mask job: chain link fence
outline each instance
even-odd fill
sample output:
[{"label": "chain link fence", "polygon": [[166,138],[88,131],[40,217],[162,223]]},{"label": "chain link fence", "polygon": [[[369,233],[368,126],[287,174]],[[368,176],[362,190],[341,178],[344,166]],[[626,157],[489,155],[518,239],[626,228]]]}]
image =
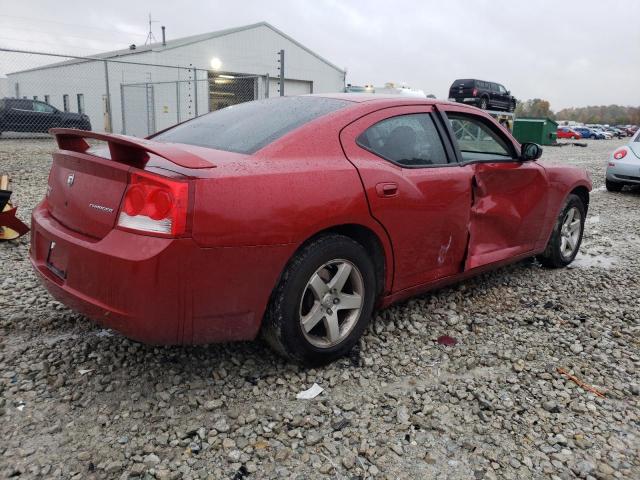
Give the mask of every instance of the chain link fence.
[{"label": "chain link fence", "polygon": [[217,110],[231,105],[268,97],[268,76],[216,74],[212,72],[194,70],[187,72],[204,78],[179,79],[172,81],[121,83],[120,88],[122,133],[137,136],[146,136],[207,112]]},{"label": "chain link fence", "polygon": [[144,137],[191,118],[231,105],[269,97],[269,86],[275,81],[267,75],[246,75],[229,72],[217,72],[188,65],[164,65],[131,61],[115,58],[81,57],[18,50],[0,49],[0,133],[7,132],[46,133],[50,128],[68,127]]}]

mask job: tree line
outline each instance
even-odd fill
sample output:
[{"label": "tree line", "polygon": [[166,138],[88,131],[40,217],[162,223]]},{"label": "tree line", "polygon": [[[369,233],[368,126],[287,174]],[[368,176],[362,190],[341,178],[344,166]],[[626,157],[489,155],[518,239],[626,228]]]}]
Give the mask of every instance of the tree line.
[{"label": "tree line", "polygon": [[615,105],[592,106],[573,108],[567,108],[554,112],[551,108],[550,103],[546,100],[537,98],[524,101],[518,102],[515,112],[516,116],[523,117],[547,117],[559,120],[569,120],[587,124],[598,124],[621,125],[632,124],[636,125],[640,124],[640,107],[635,107]]}]

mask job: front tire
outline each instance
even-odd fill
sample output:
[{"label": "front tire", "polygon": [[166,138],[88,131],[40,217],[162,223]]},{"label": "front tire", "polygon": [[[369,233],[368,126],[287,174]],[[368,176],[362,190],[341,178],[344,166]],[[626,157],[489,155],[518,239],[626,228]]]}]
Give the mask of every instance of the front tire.
[{"label": "front tire", "polygon": [[333,234],[320,237],[306,245],[294,256],[285,269],[277,286],[272,295],[263,323],[263,335],[268,344],[278,353],[290,360],[308,365],[320,365],[328,363],[348,353],[358,341],[369,322],[374,306],[376,287],[374,266],[365,248],[350,238],[342,235]]},{"label": "front tire", "polygon": [[605,184],[607,191],[612,192],[619,192],[623,190],[624,184],[622,183],[611,181],[607,179],[606,178],[605,183]]},{"label": "front tire", "polygon": [[586,207],[581,198],[574,194],[570,194],[558,218],[550,239],[545,250],[539,257],[539,259],[543,266],[551,268],[558,268],[567,266],[574,260],[579,250],[583,235],[586,212]]}]

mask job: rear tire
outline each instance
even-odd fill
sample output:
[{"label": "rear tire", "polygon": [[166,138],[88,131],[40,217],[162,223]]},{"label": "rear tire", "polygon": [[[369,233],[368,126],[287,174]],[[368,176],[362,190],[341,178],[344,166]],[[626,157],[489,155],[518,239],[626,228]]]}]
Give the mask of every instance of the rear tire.
[{"label": "rear tire", "polygon": [[480,99],[479,108],[483,110],[487,110],[488,106],[488,101],[486,97],[483,97]]},{"label": "rear tire", "polygon": [[320,237],[303,247],[290,261],[286,267],[277,286],[272,294],[263,324],[263,337],[274,350],[287,359],[309,365],[320,365],[328,363],[348,353],[358,341],[369,322],[374,306],[376,287],[375,272],[373,263],[364,247],[350,238],[342,235],[332,234]]},{"label": "rear tire", "polygon": [[579,250],[583,235],[586,212],[586,208],[581,198],[574,194],[570,194],[558,217],[550,239],[544,252],[538,257],[543,266],[551,268],[558,268],[567,266],[574,260]]},{"label": "rear tire", "polygon": [[605,184],[607,191],[612,192],[619,192],[623,189],[624,185],[623,183],[616,182],[605,179]]}]

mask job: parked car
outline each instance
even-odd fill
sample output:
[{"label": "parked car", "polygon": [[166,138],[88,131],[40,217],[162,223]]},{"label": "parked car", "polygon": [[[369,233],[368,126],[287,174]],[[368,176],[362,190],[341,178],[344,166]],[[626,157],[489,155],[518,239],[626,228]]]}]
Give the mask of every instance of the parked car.
[{"label": "parked car", "polygon": [[498,83],[473,79],[460,79],[454,81],[449,90],[449,101],[474,105],[484,110],[488,109],[493,110],[514,111],[516,106],[516,100],[504,86]]},{"label": "parked car", "polygon": [[557,130],[557,138],[572,139],[581,139],[582,137],[580,133],[573,129],[568,127],[559,127]]},{"label": "parked car", "polygon": [[626,133],[619,129],[614,127],[606,127],[606,131],[610,133],[613,137],[622,138],[627,136]]},{"label": "parked car", "polygon": [[611,155],[608,161],[606,172],[606,190],[613,192],[620,192],[625,185],[640,185],[640,131],[638,131],[625,146],[616,149]]},{"label": "parked car", "polygon": [[584,127],[574,127],[573,129],[577,132],[585,139],[604,139],[605,137],[604,133],[600,133],[590,128]]},{"label": "parked car", "polygon": [[616,128],[620,130],[627,136],[632,136],[634,135],[634,131],[629,127],[631,126],[621,125],[617,125]]},{"label": "parked car", "polygon": [[592,129],[597,134],[603,136],[601,137],[608,140],[613,138],[613,134],[600,128],[595,127],[591,127],[591,131]]},{"label": "parked car", "polygon": [[51,128],[59,127],[76,128],[84,130],[91,130],[90,118],[86,115],[72,112],[63,112],[44,102],[36,100],[11,98],[4,98],[0,100],[0,133],[8,131],[15,132],[25,132],[42,133],[46,132]]},{"label": "parked car", "polygon": [[[500,266],[536,255],[548,267],[563,267],[573,262],[580,245],[592,185],[585,171],[569,166],[537,163],[543,149],[534,143],[520,144],[488,114],[476,108],[435,100],[348,94],[279,97],[240,104],[204,115],[145,139],[67,129],[52,130],[62,151],[54,152],[46,198],[33,210],[30,258],[39,277],[54,297],[99,323],[136,340],[156,344],[191,344],[254,339],[260,331],[275,350],[288,358],[310,364],[327,362],[347,353],[363,334],[375,307],[381,307]],[[87,146],[86,138],[106,141],[109,148]]]}]

